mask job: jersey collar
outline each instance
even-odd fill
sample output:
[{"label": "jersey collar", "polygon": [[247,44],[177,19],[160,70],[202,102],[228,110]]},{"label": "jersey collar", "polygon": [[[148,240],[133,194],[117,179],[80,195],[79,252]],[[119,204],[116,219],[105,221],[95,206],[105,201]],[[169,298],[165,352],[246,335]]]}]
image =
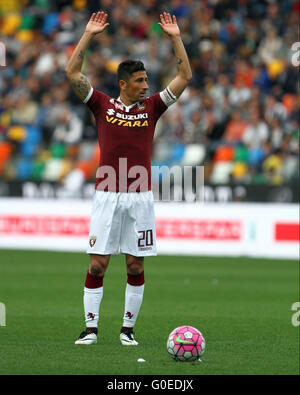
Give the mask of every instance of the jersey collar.
[{"label": "jersey collar", "polygon": [[126,112],[129,112],[135,105],[139,103],[140,102],[136,102],[130,105],[131,106],[126,106],[122,101],[120,97],[120,95],[117,100],[119,102],[124,106]]}]

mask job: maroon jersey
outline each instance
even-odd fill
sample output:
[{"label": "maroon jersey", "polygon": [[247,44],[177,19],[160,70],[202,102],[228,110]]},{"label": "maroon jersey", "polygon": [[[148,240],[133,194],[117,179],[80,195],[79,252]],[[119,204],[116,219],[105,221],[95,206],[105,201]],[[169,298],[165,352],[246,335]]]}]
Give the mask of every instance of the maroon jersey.
[{"label": "maroon jersey", "polygon": [[114,99],[99,91],[94,89],[84,101],[93,113],[95,118],[98,134],[98,138],[100,149],[100,161],[98,170],[96,176],[96,189],[99,190],[119,192],[142,191],[151,190],[151,159],[152,143],[156,124],[159,118],[168,107],[161,98],[161,94],[157,93],[145,99],[144,101],[135,103],[130,106],[126,106],[118,99]]}]

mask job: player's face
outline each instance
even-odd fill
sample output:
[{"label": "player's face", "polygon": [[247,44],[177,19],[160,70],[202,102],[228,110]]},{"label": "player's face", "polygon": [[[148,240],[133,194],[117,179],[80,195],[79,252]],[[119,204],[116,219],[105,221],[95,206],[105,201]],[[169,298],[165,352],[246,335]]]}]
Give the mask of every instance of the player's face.
[{"label": "player's face", "polygon": [[146,96],[146,93],[149,87],[147,81],[147,75],[145,71],[138,71],[133,73],[127,83],[126,81],[123,87],[124,91],[124,92],[128,98],[132,103],[139,101],[144,100]]}]

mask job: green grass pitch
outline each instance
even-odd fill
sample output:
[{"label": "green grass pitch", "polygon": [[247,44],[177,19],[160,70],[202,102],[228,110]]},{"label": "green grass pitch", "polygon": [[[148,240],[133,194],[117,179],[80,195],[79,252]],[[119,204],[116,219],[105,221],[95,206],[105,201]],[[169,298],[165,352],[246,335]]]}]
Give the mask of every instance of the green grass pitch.
[{"label": "green grass pitch", "polygon": [[[243,258],[227,258],[172,256],[161,256],[145,259],[145,291],[143,304],[135,328],[136,338],[141,344],[137,347],[123,347],[119,341],[119,333],[122,321],[126,280],[124,259],[122,255],[112,258],[104,280],[104,294],[100,310],[99,335],[98,344],[93,346],[75,346],[74,342],[84,327],[83,304],[83,285],[88,264],[87,254],[38,251],[18,251],[0,250],[0,301],[5,303],[7,311],[7,325],[0,328],[0,375],[20,374],[25,375],[51,374],[80,375],[226,375],[299,374],[299,327],[292,325],[292,304],[299,301],[299,268],[298,261],[270,260]],[[199,329],[206,339],[207,347],[201,362],[182,363],[173,361],[167,353],[166,344],[168,334],[179,325],[191,325]],[[137,358],[144,358],[146,362],[138,363]]]}]

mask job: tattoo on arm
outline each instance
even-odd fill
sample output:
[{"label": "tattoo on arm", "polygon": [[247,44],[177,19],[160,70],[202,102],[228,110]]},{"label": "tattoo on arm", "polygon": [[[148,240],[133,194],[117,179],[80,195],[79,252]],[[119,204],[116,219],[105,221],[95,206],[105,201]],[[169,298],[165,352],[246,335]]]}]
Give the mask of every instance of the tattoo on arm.
[{"label": "tattoo on arm", "polygon": [[82,74],[80,74],[80,77],[75,79],[71,79],[71,84],[75,92],[80,99],[83,100],[86,98],[90,90],[91,86],[89,81],[87,77]]},{"label": "tattoo on arm", "polygon": [[83,60],[84,58],[84,54],[82,50],[80,50],[80,52],[78,56],[79,58]]},{"label": "tattoo on arm", "polygon": [[184,61],[180,58],[177,58],[177,64],[178,66],[182,64],[183,62]]}]

